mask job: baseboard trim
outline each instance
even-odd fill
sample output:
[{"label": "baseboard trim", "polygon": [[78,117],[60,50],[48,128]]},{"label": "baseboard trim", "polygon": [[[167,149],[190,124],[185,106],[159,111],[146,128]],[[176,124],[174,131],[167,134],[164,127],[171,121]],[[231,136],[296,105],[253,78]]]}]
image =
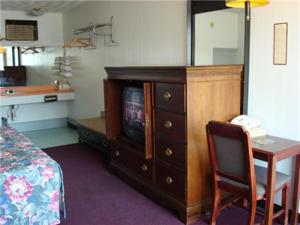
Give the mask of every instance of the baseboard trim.
[{"label": "baseboard trim", "polygon": [[9,126],[11,126],[16,129],[20,132],[34,131],[37,130],[47,129],[63,127],[67,126],[67,123],[68,119],[66,118],[57,118],[59,119],[54,119],[35,121],[26,122],[14,123],[9,123]]}]

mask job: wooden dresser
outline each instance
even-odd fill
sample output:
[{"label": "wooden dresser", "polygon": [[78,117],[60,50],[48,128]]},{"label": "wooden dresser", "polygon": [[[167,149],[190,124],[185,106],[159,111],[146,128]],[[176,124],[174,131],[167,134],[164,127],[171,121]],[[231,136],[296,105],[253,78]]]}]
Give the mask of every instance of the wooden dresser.
[{"label": "wooden dresser", "polygon": [[[240,114],[241,106],[241,89],[243,66],[239,65],[225,66],[175,67],[148,67],[105,68],[108,76],[104,83],[105,89],[106,134],[111,146],[111,167],[112,171],[146,195],[154,199],[165,206],[177,210],[180,219],[185,223],[189,224],[197,221],[202,210],[206,209],[210,203],[210,169],[205,127],[209,120],[227,121]],[[141,82],[144,87],[146,122],[146,145],[141,147],[125,140],[122,133],[122,88],[131,83]]]}]

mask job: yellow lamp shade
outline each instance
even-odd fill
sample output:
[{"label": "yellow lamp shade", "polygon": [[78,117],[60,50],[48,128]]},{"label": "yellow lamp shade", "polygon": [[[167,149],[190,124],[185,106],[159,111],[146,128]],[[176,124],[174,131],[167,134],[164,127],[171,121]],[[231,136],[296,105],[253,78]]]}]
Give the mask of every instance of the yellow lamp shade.
[{"label": "yellow lamp shade", "polygon": [[250,2],[250,6],[251,8],[263,6],[268,4],[270,2],[267,0],[226,0],[226,5],[227,7],[238,8],[245,8],[245,2],[249,1]]},{"label": "yellow lamp shade", "polygon": [[0,54],[4,54],[5,50],[6,49],[0,46]]}]

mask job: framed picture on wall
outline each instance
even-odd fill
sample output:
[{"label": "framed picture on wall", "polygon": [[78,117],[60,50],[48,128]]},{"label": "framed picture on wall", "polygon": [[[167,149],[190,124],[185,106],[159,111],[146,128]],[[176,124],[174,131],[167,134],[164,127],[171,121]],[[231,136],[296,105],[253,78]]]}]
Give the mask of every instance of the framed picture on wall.
[{"label": "framed picture on wall", "polygon": [[276,23],[274,24],[274,28],[273,35],[274,33],[273,48],[273,64],[276,65],[286,65],[287,63],[287,47],[288,27],[288,23]]}]

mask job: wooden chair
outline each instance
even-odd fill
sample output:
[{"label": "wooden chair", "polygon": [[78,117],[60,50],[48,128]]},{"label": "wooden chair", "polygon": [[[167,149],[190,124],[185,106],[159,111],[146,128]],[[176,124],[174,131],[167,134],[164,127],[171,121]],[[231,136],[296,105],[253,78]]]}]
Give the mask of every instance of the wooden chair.
[{"label": "wooden chair", "polygon": [[[256,211],[256,203],[258,200],[265,199],[267,176],[267,169],[259,166],[254,166],[254,163],[252,149],[252,143],[249,134],[240,126],[222,122],[210,121],[206,127],[210,159],[212,168],[213,182],[213,192],[212,213],[210,223],[210,225],[216,225],[216,222],[221,210],[221,191],[226,192],[231,194],[236,197],[240,197],[247,200],[249,211],[248,225],[253,225],[254,223]],[[275,188],[276,192],[282,190],[282,210],[274,214],[274,218],[279,217],[282,225],[288,225],[288,198],[290,186],[290,177],[277,171]]]}]

